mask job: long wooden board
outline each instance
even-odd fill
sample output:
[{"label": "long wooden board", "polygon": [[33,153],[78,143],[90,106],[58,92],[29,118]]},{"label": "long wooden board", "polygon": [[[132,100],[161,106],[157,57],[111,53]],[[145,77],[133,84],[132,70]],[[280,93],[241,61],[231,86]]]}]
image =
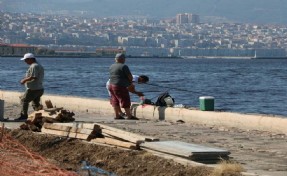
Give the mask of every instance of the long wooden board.
[{"label": "long wooden board", "polygon": [[157,142],[146,142],[142,144],[140,144],[140,147],[145,148],[170,154],[177,156],[179,156],[192,159],[193,160],[215,160],[219,158],[220,157],[225,158],[231,153],[228,151],[223,149],[208,147],[196,144],[187,143],[179,141],[161,141]]},{"label": "long wooden board", "polygon": [[113,131],[106,129],[102,129],[102,133],[103,135],[107,134],[111,136],[113,136],[117,138],[121,138],[120,139],[134,143],[138,145],[144,142],[144,140],[139,140],[141,139],[136,138],[133,136],[127,135],[127,133],[122,132],[124,133],[122,133],[118,131]]},{"label": "long wooden board", "polygon": [[130,149],[139,149],[139,146],[135,144],[129,142],[119,141],[119,140],[106,137],[104,138],[96,138],[91,140],[91,142],[101,143],[106,144],[122,147]]},{"label": "long wooden board", "polygon": [[176,162],[186,166],[202,166],[213,167],[215,166],[209,165],[208,165],[201,163],[193,161],[192,160],[177,156],[165,153],[164,153],[157,151],[145,148],[143,149],[153,154],[154,155],[158,156],[163,158],[170,159]]},{"label": "long wooden board", "polygon": [[71,132],[61,131],[49,129],[43,128],[42,127],[41,132],[43,132],[44,133],[56,135],[69,137],[72,138],[85,139],[86,141],[89,137],[89,135],[85,134]]},{"label": "long wooden board", "polygon": [[148,142],[155,141],[159,141],[159,139],[154,137],[149,136],[145,136],[129,132],[122,130],[112,127],[98,123],[93,123],[97,125],[98,125],[102,128],[110,131],[113,131],[118,133],[125,134],[127,136],[131,136],[129,137],[135,138],[142,141],[150,141]]},{"label": "long wooden board", "polygon": [[[79,128],[71,126],[62,125],[62,123],[44,123],[43,127],[47,129],[50,129],[62,131],[71,132],[77,133],[88,134],[88,135],[98,132],[96,131],[91,129]],[[98,130],[100,130],[99,128]]]},{"label": "long wooden board", "polygon": [[132,142],[138,144],[143,142],[144,141],[159,141],[159,139],[157,138],[152,137],[148,136],[144,136],[129,132],[115,128],[105,125],[98,123],[84,123],[80,122],[82,123],[53,123],[55,124],[59,124],[67,126],[75,126],[79,128],[94,129],[100,127],[102,131],[102,134],[107,135],[113,136],[116,138],[120,138],[124,140]]},{"label": "long wooden board", "polygon": [[69,123],[54,123],[52,124],[57,124],[58,126],[58,124],[63,126],[67,126],[79,128],[82,128],[94,130],[94,129],[99,127],[99,126],[93,123],[89,123],[77,122],[71,122]]}]

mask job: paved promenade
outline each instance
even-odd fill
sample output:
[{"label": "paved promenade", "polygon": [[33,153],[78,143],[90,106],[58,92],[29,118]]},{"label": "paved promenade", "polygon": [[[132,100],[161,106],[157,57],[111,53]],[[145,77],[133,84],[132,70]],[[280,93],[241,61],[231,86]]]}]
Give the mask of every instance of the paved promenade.
[{"label": "paved promenade", "polygon": [[[248,173],[255,173],[258,175],[281,176],[287,176],[287,134],[269,130],[244,129],[240,128],[217,124],[213,125],[207,123],[189,122],[183,120],[179,121],[167,119],[163,120],[155,119],[146,119],[142,118],[138,121],[122,120],[114,121],[112,113],[103,113],[103,111],[94,111],[82,108],[65,108],[75,112],[76,121],[99,122],[131,132],[157,137],[161,140],[176,140],[198,144],[206,146],[223,148],[231,152],[231,160],[241,163]],[[12,119],[16,117],[20,110],[19,103],[6,101],[5,104],[5,117]],[[19,123],[12,122],[4,124],[8,127],[17,127]]]}]

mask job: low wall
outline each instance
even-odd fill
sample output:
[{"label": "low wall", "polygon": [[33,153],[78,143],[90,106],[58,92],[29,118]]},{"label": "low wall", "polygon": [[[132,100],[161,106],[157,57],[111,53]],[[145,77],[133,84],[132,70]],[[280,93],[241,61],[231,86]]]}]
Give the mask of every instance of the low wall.
[{"label": "low wall", "polygon": [[276,133],[280,133],[287,134],[287,117],[280,117],[261,115],[245,114],[226,112],[207,111],[193,110],[182,108],[172,108],[149,106],[139,106],[134,108],[137,109],[132,111],[136,113],[137,117],[149,119],[159,119],[171,121],[183,120],[183,121],[191,123],[195,123],[211,125],[226,127],[236,127],[241,129],[250,130],[270,131]]},{"label": "low wall", "polygon": [[[192,110],[184,108],[159,107],[148,105],[143,106],[136,104],[132,104],[132,110],[133,114],[139,118],[148,119],[155,119],[171,121],[183,120],[187,123],[196,123],[203,124],[220,126],[225,127],[235,127],[247,130],[254,130],[269,131],[277,133],[287,134],[287,117],[280,117],[261,115],[245,114],[225,112],[208,111]],[[99,113],[104,116],[113,116],[113,110],[108,100],[100,99],[86,98],[67,96],[47,95],[46,93],[42,98],[42,100],[51,100],[53,104],[58,107],[64,107],[68,109],[75,110],[86,110],[92,112]],[[19,103],[19,97],[21,94],[20,92],[0,91],[0,99],[13,103]]]},{"label": "low wall", "polygon": [[[108,100],[91,98],[85,98],[69,96],[64,96],[54,95],[44,94],[41,99],[42,103],[45,104],[45,100],[51,100],[53,106],[59,107],[63,107],[66,109],[73,111],[88,111],[91,113],[97,113],[102,115],[103,116],[113,116],[114,113],[112,108]],[[14,103],[20,103],[20,101],[19,97],[23,94],[22,92],[2,91],[0,89],[0,99],[1,99],[7,102]]]}]

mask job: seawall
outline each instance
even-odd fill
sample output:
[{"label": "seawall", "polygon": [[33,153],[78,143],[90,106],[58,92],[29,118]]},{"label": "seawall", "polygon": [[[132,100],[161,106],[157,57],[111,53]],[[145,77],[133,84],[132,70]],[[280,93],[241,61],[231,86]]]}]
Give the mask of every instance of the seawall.
[{"label": "seawall", "polygon": [[[273,116],[262,115],[256,114],[245,114],[226,112],[208,111],[204,111],[182,108],[162,107],[158,107],[150,105],[144,105],[144,106],[134,103],[132,106],[132,111],[137,118],[150,119],[154,119],[172,121],[182,120],[187,123],[193,123],[204,124],[213,126],[228,127],[234,127],[247,130],[253,130],[268,131],[276,133],[287,134],[287,117]],[[79,110],[83,111],[84,110],[94,113],[101,114],[101,116],[114,117],[113,110],[108,100],[105,99],[87,98],[68,96],[51,95],[45,94],[42,98],[42,103],[46,100],[51,100],[54,106],[59,107],[63,107],[70,110],[74,111]],[[6,102],[15,103],[19,103],[19,97],[22,93],[21,92],[5,91],[0,91],[0,98]]]}]

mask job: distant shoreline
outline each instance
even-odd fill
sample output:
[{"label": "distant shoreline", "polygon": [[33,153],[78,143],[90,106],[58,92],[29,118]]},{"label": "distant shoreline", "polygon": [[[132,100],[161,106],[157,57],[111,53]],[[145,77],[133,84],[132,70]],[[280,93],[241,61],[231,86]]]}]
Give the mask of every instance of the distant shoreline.
[{"label": "distant shoreline", "polygon": [[[152,58],[171,59],[287,59],[287,57],[255,57],[237,56],[137,56],[127,55],[127,58]],[[109,56],[111,55],[105,56],[101,56],[83,55],[36,55],[37,58],[114,58],[114,56]],[[3,57],[18,57],[20,58],[24,56],[22,55],[1,55],[0,58]]]},{"label": "distant shoreline", "polygon": [[287,57],[251,57],[251,59],[287,59]]},{"label": "distant shoreline", "polygon": [[182,56],[183,59],[251,59],[251,57],[231,56]]},{"label": "distant shoreline", "polygon": [[[63,55],[65,56],[61,55],[35,55],[36,58],[42,58],[40,57],[47,58],[114,58],[114,56],[109,56],[111,55],[105,56],[96,56],[80,55]],[[159,58],[176,59],[183,59],[183,57],[171,56],[135,56],[127,55],[127,58]],[[22,55],[4,55],[0,56],[1,57],[18,57],[22,58],[24,56]]]}]

